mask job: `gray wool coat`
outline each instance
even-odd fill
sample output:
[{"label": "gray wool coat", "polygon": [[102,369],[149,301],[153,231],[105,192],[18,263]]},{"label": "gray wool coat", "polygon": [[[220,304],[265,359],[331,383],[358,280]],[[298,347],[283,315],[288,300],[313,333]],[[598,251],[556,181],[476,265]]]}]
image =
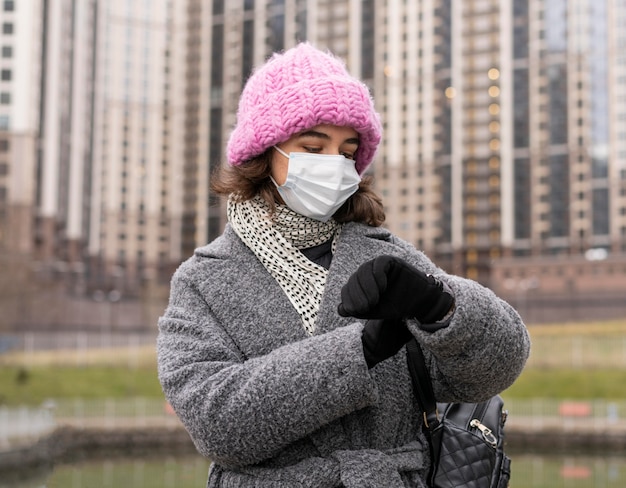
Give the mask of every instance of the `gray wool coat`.
[{"label": "gray wool coat", "polygon": [[507,388],[520,375],[529,353],[529,340],[525,326],[513,308],[476,282],[448,274],[435,266],[422,252],[383,229],[350,222],[343,227],[331,265],[313,337],[306,334],[297,313],[278,284],[228,225],[223,235],[203,248],[182,264],[173,277],[169,305],[159,321],[158,352],[159,376],[165,395],[190,434],[199,452],[213,461],[207,487],[397,488],[426,486],[422,478],[430,463],[427,446],[421,431],[421,416],[412,393],[404,349],[368,371],[361,342],[362,321],[337,315],[341,287],[360,264],[382,254],[397,256],[446,283],[455,296],[456,308],[448,326],[431,334],[421,330],[416,322],[407,324],[425,351],[438,401],[481,401]]}]

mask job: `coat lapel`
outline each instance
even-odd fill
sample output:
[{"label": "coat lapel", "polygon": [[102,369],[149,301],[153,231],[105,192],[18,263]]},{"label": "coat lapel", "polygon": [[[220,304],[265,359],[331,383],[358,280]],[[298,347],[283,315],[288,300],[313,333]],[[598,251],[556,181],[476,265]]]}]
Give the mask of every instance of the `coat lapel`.
[{"label": "coat lapel", "polygon": [[196,254],[209,258],[210,273],[203,290],[217,318],[247,358],[268,353],[277,347],[306,338],[306,333],[301,325],[300,317],[277,282],[265,269],[259,260],[236,235],[228,225],[223,236],[208,246],[199,250]]},{"label": "coat lapel", "polygon": [[[246,350],[245,343],[252,329],[257,332],[254,342],[258,346],[261,341],[265,345],[254,355],[268,352],[278,346],[307,338],[300,317],[278,284],[249,249],[244,245],[228,225],[221,240],[197,251],[198,255],[212,258],[210,278],[206,285],[206,293],[213,296],[214,311],[227,329],[232,321],[232,310],[239,310],[236,326],[229,332],[237,342],[243,341],[242,348]],[[350,223],[343,226],[329,272],[316,323],[316,335],[352,323],[356,319],[340,317],[337,313],[341,289],[360,264],[382,254],[397,254],[398,248],[392,241],[392,235],[385,229],[365,226],[361,224]],[[242,272],[247,277],[241,281]],[[267,338],[260,341],[260,335]]]}]

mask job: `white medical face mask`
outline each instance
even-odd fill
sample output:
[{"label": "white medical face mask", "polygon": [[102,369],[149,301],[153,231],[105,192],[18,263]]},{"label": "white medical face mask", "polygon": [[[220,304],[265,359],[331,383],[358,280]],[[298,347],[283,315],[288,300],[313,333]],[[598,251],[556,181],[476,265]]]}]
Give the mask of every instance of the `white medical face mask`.
[{"label": "white medical face mask", "polygon": [[272,179],[285,203],[288,207],[302,215],[324,222],[330,219],[333,214],[357,191],[361,179],[355,168],[355,162],[341,155],[332,155],[292,152],[288,155],[275,145],[276,150],[289,159],[287,179],[283,185],[279,185]]}]

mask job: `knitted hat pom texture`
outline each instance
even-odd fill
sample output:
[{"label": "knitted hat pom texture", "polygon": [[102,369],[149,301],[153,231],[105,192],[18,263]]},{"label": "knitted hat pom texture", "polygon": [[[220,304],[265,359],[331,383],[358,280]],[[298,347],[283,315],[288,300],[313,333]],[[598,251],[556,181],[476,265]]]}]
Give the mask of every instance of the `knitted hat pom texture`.
[{"label": "knitted hat pom texture", "polygon": [[240,98],[236,125],[230,136],[227,146],[228,163],[234,166],[240,165],[261,154],[272,146],[288,140],[291,136],[321,124],[351,127],[359,134],[359,146],[355,156],[357,170],[361,175],[373,160],[381,137],[381,123],[366,85],[348,73],[344,63],[332,54],[320,50],[308,43],[302,43],[282,53],[276,53],[263,65],[256,69],[247,82]]}]

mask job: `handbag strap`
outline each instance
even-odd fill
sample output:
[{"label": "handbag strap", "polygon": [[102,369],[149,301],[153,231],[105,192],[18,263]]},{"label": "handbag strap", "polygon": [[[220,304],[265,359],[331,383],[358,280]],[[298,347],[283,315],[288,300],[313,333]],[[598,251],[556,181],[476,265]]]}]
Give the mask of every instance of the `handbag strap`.
[{"label": "handbag strap", "polygon": [[439,422],[439,417],[435,398],[429,373],[425,361],[423,352],[417,340],[413,337],[406,345],[408,367],[411,377],[414,393],[418,403],[424,415],[424,424],[427,429],[432,430],[438,426]]}]

